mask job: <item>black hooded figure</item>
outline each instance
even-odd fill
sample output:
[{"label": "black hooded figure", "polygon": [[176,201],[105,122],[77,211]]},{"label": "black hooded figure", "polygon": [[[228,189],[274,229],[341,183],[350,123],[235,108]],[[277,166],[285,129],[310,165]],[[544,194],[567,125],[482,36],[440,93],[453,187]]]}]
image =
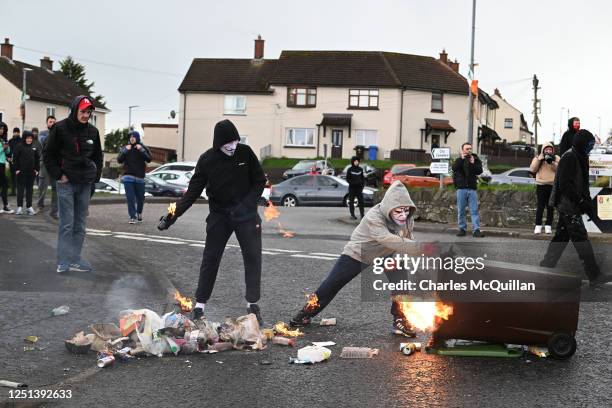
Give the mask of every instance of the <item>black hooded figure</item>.
[{"label": "black hooded figure", "polygon": [[555,267],[570,240],[572,241],[584,266],[586,274],[592,286],[606,283],[612,279],[610,275],[602,274],[596,261],[594,252],[582,219],[582,214],[586,214],[591,219],[596,218],[595,210],[589,193],[589,160],[588,155],[595,143],[595,137],[587,130],[579,130],[573,138],[573,146],[562,157],[559,163],[549,204],[557,208],[559,216],[556,232],[550,243],[546,254],[540,265],[546,267]]},{"label": "black hooded figure", "polygon": [[7,138],[8,131],[8,127],[5,123],[0,121],[0,194],[2,198],[2,208],[0,209],[0,213],[10,213],[11,211],[8,205],[8,181],[6,177],[5,171],[7,163],[11,153]]},{"label": "black hooded figure", "polygon": [[239,144],[240,136],[235,126],[228,119],[217,123],[214,130],[213,146],[200,156],[186,192],[176,204],[176,210],[174,214],[169,213],[163,216],[158,227],[161,230],[166,229],[193,204],[206,187],[210,212],[206,220],[206,239],[196,296],[196,306],[193,312],[193,319],[203,318],[204,306],[211,296],[222,256],[227,242],[232,233],[236,234],[242,253],[245,271],[247,312],[254,313],[262,325],[259,307],[256,303],[260,298],[261,264],[261,220],[257,211],[257,204],[265,186],[266,178],[258,159],[252,149],[244,144]]},{"label": "black hooded figure", "polygon": [[351,167],[348,168],[346,174],[346,179],[349,184],[349,193],[348,197],[350,214],[352,219],[357,219],[355,216],[354,201],[357,197],[361,218],[365,217],[364,216],[363,190],[365,183],[365,177],[363,168],[359,164],[359,159],[356,155],[351,158]]},{"label": "black hooded figure", "polygon": [[568,129],[563,135],[560,142],[559,147],[559,155],[561,156],[567,151],[571,149],[573,145],[573,139],[576,134],[580,129],[580,119],[577,117],[573,117],[568,120]]}]

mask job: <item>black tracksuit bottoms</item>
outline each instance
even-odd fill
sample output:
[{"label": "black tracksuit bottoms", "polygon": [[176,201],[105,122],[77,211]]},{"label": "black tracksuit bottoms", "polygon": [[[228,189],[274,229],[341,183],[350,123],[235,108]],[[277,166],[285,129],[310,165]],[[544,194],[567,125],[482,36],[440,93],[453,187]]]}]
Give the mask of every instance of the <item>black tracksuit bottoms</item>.
[{"label": "black tracksuit bottoms", "polygon": [[26,208],[32,207],[32,202],[33,188],[35,176],[31,175],[26,175],[21,173],[15,177],[17,177],[17,207],[23,207],[24,193],[25,189]]}]

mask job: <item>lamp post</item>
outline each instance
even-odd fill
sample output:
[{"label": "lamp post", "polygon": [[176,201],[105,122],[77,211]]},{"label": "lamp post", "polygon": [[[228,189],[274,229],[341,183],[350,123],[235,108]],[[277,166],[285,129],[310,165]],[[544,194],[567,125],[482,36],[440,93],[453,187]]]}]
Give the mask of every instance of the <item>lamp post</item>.
[{"label": "lamp post", "polygon": [[25,106],[26,108],[27,91],[26,82],[27,72],[33,70],[30,68],[24,67],[22,70],[23,74],[22,93],[21,109],[22,123],[21,131],[23,132],[25,129],[25,117],[26,113]]},{"label": "lamp post", "polygon": [[135,108],[140,107],[137,105],[132,105],[128,107],[129,114],[128,121],[128,132],[130,131],[132,126],[131,121],[131,112],[133,108]]},{"label": "lamp post", "polygon": [[[470,57],[469,76],[470,80],[474,81],[474,54],[475,32],[476,3],[476,0],[473,0],[472,9],[472,18],[471,41],[471,59]],[[468,109],[468,139],[468,143],[473,143],[473,100],[474,96],[471,89],[471,83],[469,88]]]}]

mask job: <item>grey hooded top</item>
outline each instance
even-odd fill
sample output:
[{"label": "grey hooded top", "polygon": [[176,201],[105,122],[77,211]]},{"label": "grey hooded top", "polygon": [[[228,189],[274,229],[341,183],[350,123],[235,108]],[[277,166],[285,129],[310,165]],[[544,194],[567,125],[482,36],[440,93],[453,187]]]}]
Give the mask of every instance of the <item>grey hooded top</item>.
[{"label": "grey hooded top", "polygon": [[[415,255],[419,255],[419,247],[414,238],[413,234],[415,206],[405,186],[400,181],[395,181],[389,188],[381,202],[370,209],[352,234],[349,242],[345,245],[342,254],[369,265],[375,257],[384,256],[394,253],[405,253]],[[397,207],[411,207],[405,226],[398,226],[390,216],[391,210]]]}]

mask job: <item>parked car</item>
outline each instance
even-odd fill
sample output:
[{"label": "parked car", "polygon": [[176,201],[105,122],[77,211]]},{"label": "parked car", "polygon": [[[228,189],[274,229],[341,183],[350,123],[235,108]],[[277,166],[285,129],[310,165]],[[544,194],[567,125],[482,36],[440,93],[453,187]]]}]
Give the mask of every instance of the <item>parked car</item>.
[{"label": "parked car", "polygon": [[[315,175],[305,175],[295,177],[272,186],[270,194],[270,200],[273,204],[291,207],[306,205],[348,205],[348,184],[344,179],[335,176]],[[369,206],[373,205],[373,195],[376,190],[369,187],[365,187],[363,192],[364,200],[364,205]]]},{"label": "parked car", "polygon": [[388,186],[391,184],[393,175],[398,174],[408,169],[416,167],[416,165],[414,164],[397,164],[392,166],[390,170],[385,170],[383,177],[383,186]]},{"label": "parked car", "polygon": [[148,177],[154,180],[158,180],[180,186],[187,187],[193,173],[191,172],[185,172],[177,170],[167,170],[163,171],[153,172],[147,174]]},{"label": "parked car", "polygon": [[153,170],[148,173],[149,175],[161,172],[170,170],[170,171],[193,172],[195,169],[197,162],[176,162],[172,163],[167,163],[160,166]]},{"label": "parked car", "polygon": [[[266,185],[258,201],[258,205],[265,206],[267,206],[270,199],[270,193],[271,189],[272,188],[267,185]],[[206,193],[206,189],[204,189],[201,195],[201,197],[207,200],[208,200],[208,197]]]},{"label": "parked car", "polygon": [[509,144],[508,147],[513,150],[529,152],[529,153],[533,153],[534,149],[533,146],[519,143],[520,144]]},{"label": "parked car", "polygon": [[325,168],[328,174],[333,176],[335,174],[334,169],[328,166],[326,169],[325,160],[302,160],[297,163],[290,169],[286,170],[282,175],[283,179],[287,179],[298,176],[308,174],[314,169],[318,174],[322,173]]},{"label": "parked car", "polygon": [[[366,185],[370,185],[376,187],[378,186],[378,174],[376,168],[366,163],[360,163],[360,167],[364,170],[364,175],[366,179]],[[349,163],[343,170],[340,174],[339,177],[343,179],[346,179],[347,170],[352,166]]]},{"label": "parked car", "polygon": [[154,196],[176,197],[180,197],[187,191],[187,187],[169,183],[159,178],[153,178],[149,176],[145,176],[145,191],[150,194]]},{"label": "parked car", "polygon": [[[106,178],[102,178],[94,185],[95,192],[100,193],[105,193],[125,195],[125,190],[120,182],[116,180]],[[152,194],[145,192],[145,197],[150,197]]]},{"label": "parked car", "polygon": [[[409,168],[392,177],[392,182],[398,180],[408,187],[438,187],[440,184],[439,174],[432,174],[429,167],[412,167],[414,168]],[[453,184],[453,178],[447,175],[443,179],[443,184],[446,186]]]},{"label": "parked car", "polygon": [[500,174],[496,174],[492,175],[489,184],[521,184],[526,185],[535,184],[535,178],[532,177],[530,171],[528,167],[524,167],[520,168],[515,168],[507,171]]}]

